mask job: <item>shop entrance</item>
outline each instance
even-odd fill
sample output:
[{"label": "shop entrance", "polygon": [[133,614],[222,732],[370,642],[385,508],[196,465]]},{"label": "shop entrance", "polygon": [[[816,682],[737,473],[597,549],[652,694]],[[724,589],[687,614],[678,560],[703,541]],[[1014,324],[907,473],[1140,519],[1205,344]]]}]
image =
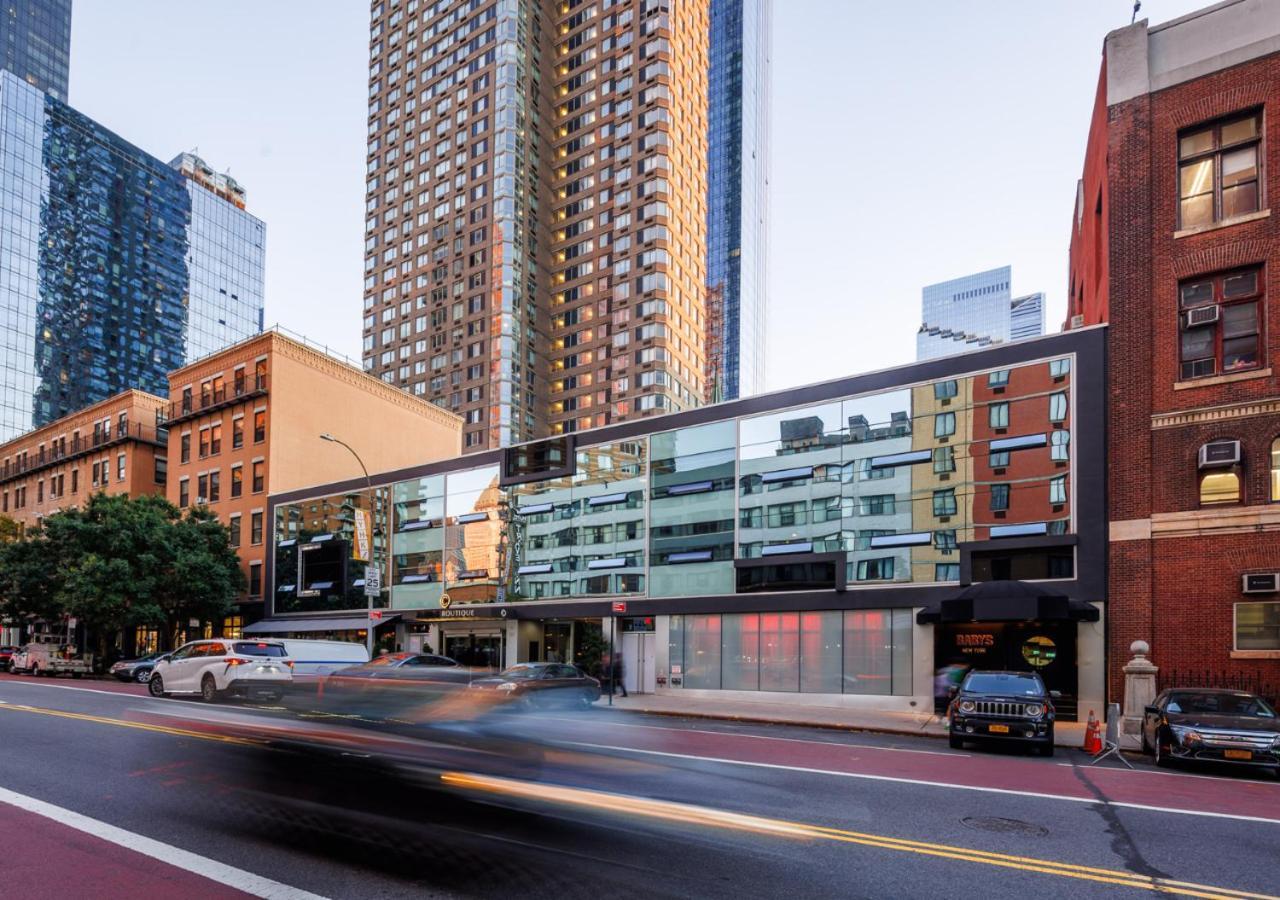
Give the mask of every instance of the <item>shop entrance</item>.
[{"label": "shop entrance", "polygon": [[471,630],[466,632],[449,631],[442,634],[444,655],[453,659],[462,665],[499,670],[503,668],[505,657],[504,636],[500,630],[484,631]]},{"label": "shop entrance", "polygon": [[622,681],[629,693],[653,693],[656,689],[655,656],[655,631],[653,617],[619,618],[621,653],[623,666]]},{"label": "shop entrance", "polygon": [[1060,692],[1061,696],[1053,701],[1059,719],[1073,721],[1077,720],[1078,676],[1076,649],[1077,623],[1073,621],[940,624],[934,625],[935,705],[939,713],[945,712],[949,699],[949,687],[958,685],[969,669],[1034,671],[1040,674],[1048,690]]}]

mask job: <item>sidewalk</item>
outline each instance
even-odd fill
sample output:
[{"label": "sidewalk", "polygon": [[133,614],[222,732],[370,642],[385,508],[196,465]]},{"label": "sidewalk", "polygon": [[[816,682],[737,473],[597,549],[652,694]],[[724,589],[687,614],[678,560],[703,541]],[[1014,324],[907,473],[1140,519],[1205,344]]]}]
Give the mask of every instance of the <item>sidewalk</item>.
[{"label": "sidewalk", "polygon": [[[615,696],[612,707],[622,711],[667,716],[753,723],[787,725],[817,728],[913,735],[944,738],[948,733],[944,718],[929,712],[856,709],[840,706],[797,705],[783,702],[694,698],[668,694],[633,694],[628,697]],[[1084,742],[1085,722],[1059,722],[1054,725],[1056,746],[1080,748]],[[599,707],[607,707],[608,699],[606,695],[599,702]]]}]

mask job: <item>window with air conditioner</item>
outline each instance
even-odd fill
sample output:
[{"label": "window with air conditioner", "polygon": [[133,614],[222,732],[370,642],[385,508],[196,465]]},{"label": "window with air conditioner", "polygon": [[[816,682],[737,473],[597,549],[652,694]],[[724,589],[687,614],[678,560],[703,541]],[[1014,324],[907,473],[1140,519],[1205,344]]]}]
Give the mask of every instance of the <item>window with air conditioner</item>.
[{"label": "window with air conditioner", "polygon": [[1251,370],[1262,366],[1261,325],[1265,317],[1265,292],[1261,267],[1186,280],[1179,285],[1180,325],[1180,380],[1187,380]]}]

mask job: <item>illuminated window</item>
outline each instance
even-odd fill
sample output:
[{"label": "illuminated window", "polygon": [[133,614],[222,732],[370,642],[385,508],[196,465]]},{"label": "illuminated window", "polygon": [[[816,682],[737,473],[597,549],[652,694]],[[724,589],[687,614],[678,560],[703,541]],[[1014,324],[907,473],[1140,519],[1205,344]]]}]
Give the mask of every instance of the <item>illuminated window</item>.
[{"label": "illuminated window", "polygon": [[1205,505],[1235,503],[1240,501],[1240,479],[1237,471],[1216,471],[1203,474],[1200,481],[1200,504]]}]

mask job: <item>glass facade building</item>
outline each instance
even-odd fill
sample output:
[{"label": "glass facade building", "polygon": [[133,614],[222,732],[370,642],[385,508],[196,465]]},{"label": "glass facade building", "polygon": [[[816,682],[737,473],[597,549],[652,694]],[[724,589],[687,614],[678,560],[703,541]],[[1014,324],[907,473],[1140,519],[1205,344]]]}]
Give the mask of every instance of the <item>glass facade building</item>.
[{"label": "glass facade building", "polygon": [[132,387],[152,393],[167,393],[167,373],[202,353],[260,330],[262,298],[262,223],[233,207],[231,217],[218,204],[227,205],[166,165],[75,110],[7,72],[0,72],[0,314],[4,316],[3,357],[0,361],[0,440],[5,440]]},{"label": "glass facade building", "polygon": [[762,392],[764,385],[767,305],[767,240],[770,149],[770,72],[772,0],[711,0],[708,138],[707,275],[713,325],[711,338],[718,345],[707,348],[713,359],[716,399],[729,400]]},{"label": "glass facade building", "polygon": [[922,292],[922,323],[917,335],[917,359],[921,360],[963,352],[997,343],[1037,336],[1044,333],[1043,293],[1014,298],[1011,293],[1011,268],[1006,266],[925,287]]},{"label": "glass facade building", "polygon": [[21,80],[65,102],[67,98],[68,86],[72,0],[8,0],[0,11],[0,69],[11,72]]},{"label": "glass facade building", "polygon": [[597,630],[605,617],[626,613],[620,627],[657,634],[656,671],[668,687],[918,696],[928,693],[929,633],[916,625],[915,613],[973,579],[1051,579],[1074,596],[1101,601],[1101,501],[1077,496],[1081,478],[1095,479],[1101,441],[1099,411],[1082,407],[1081,390],[1102,390],[1092,374],[1083,388],[1076,357],[1100,353],[1100,332],[1076,332],[962,358],[784,392],[452,460],[385,477],[374,476],[374,535],[386,535],[367,562],[351,558],[358,510],[370,504],[363,481],[321,486],[270,499],[274,531],[273,615],[360,612],[367,564],[382,567],[385,588],[377,604],[408,621],[446,623],[457,617],[513,628],[504,656],[511,663],[546,650],[552,638],[521,631],[531,622],[571,619]]}]

